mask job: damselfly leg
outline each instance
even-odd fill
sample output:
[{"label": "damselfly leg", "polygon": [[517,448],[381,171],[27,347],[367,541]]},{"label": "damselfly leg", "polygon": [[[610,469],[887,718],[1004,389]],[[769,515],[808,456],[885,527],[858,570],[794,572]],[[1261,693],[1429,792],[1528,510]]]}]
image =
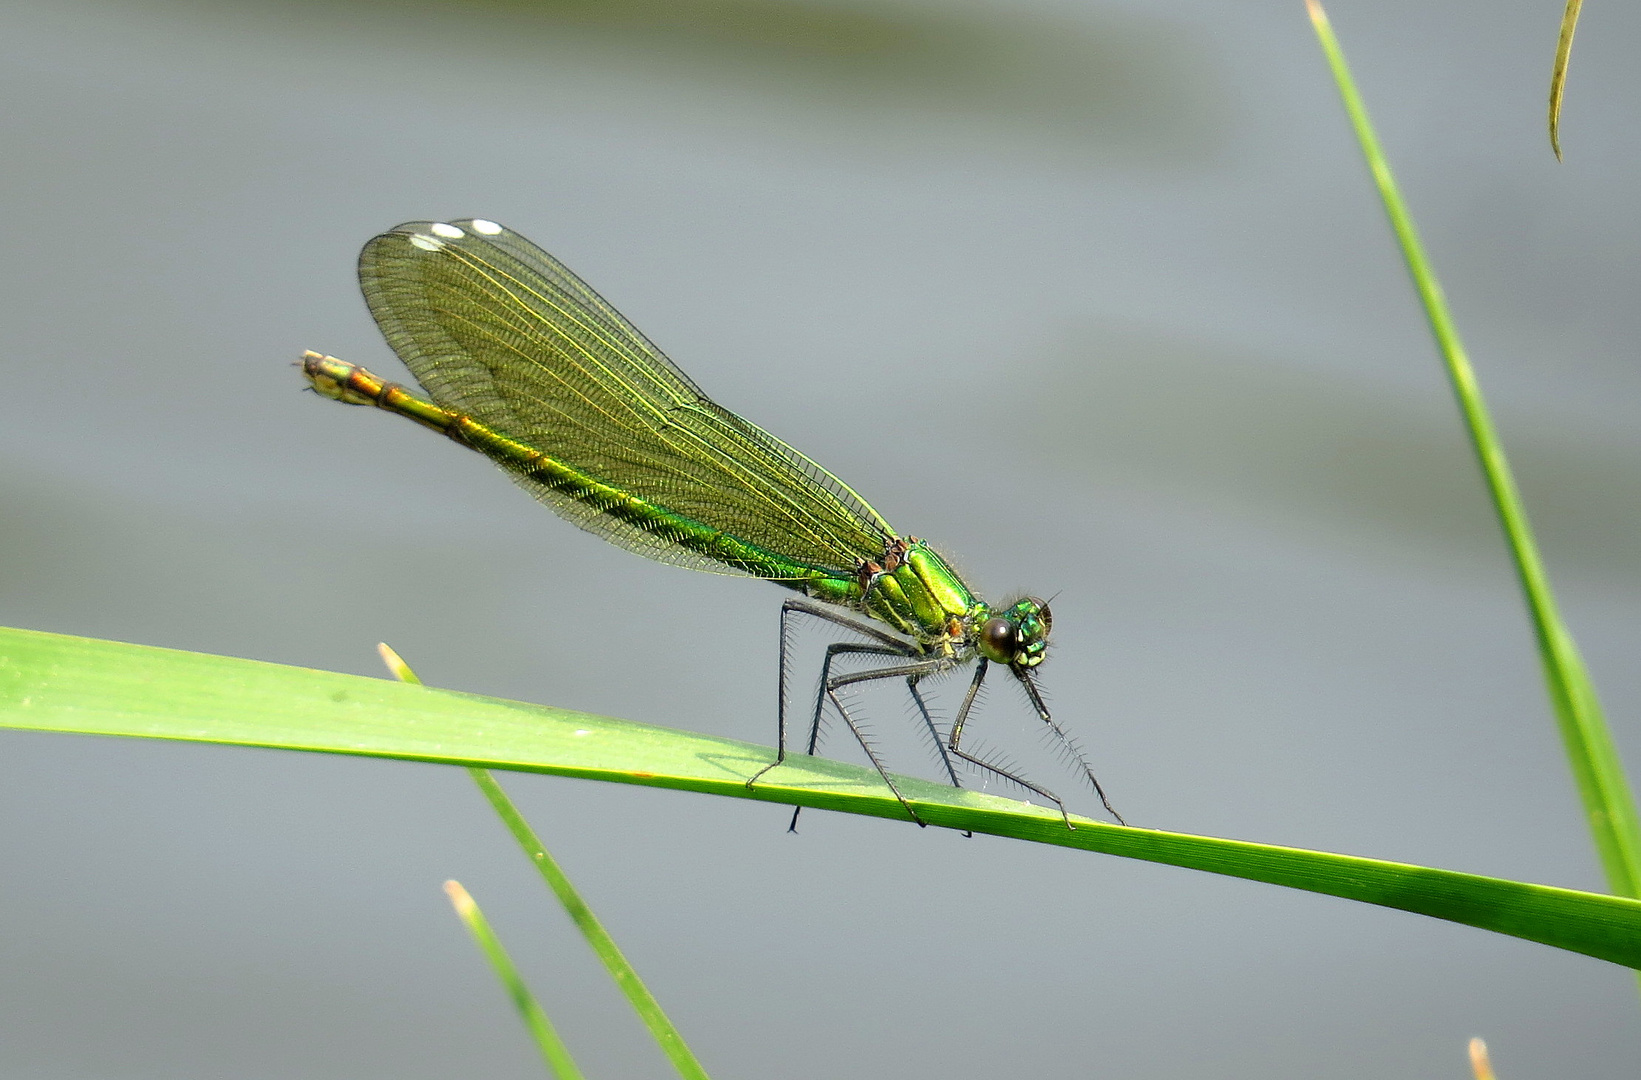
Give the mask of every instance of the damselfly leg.
[{"label": "damselfly leg", "polygon": [[[784,762],[786,755],[790,616],[804,614],[841,626],[870,639],[870,643],[854,642],[833,642],[826,650],[806,751],[811,756],[817,750],[821,718],[826,702],[830,700],[911,820],[922,826],[927,825],[914,812],[889,775],[867,737],[836,692],[844,686],[889,678],[906,678],[915,703],[954,784],[957,778],[932,717],[915,685],[917,681],[950,665],[942,658],[923,657],[916,646],[866,622],[849,617],[828,606],[797,598],[784,601],[781,613],[777,758],[747,781],[749,788],[771,769]],[[837,676],[832,675],[832,664],[839,655],[871,655],[905,658],[905,663]],[[795,808],[788,831],[794,831],[801,807]]]},{"label": "damselfly leg", "polygon": [[[967,753],[959,747],[968,716],[991,663],[982,657],[978,662],[977,669],[952,727],[948,747],[951,753],[974,765],[1051,800],[1061,811],[1068,828],[1072,828],[1065,805],[1058,796],[1012,772]],[[1087,778],[1107,811],[1120,824],[1127,824],[1111,805],[1081,750],[1070,736],[1054,721],[1043,700],[1040,692],[1025,671],[1011,668],[1027,695],[1040,720],[1044,722],[1057,740],[1062,754],[1079,768]]]},{"label": "damselfly leg", "polygon": [[[793,598],[783,603],[781,620],[777,759],[748,780],[749,787],[786,758],[790,616],[805,615],[840,626],[869,639],[865,642],[835,642],[827,645],[804,753],[816,754],[825,705],[830,701],[911,819],[924,826],[894,783],[860,725],[837,692],[849,686],[895,678],[906,678],[907,688],[953,786],[962,787],[952,760],[956,757],[976,768],[1038,795],[1058,807],[1068,828],[1072,828],[1065,803],[1055,793],[1015,772],[961,748],[965,725],[992,663],[983,657],[976,659],[976,670],[948,735],[943,737],[917,685],[923,678],[950,669],[954,662],[950,658],[926,656],[915,643],[900,639],[874,625],[813,601]],[[1037,714],[1056,740],[1062,755],[1085,775],[1106,810],[1119,824],[1127,824],[1111,804],[1078,745],[1053,718],[1028,671],[1010,666]],[[903,658],[903,663],[833,675],[834,662],[840,657],[861,655]],[[788,830],[794,832],[801,808],[795,809]]]}]

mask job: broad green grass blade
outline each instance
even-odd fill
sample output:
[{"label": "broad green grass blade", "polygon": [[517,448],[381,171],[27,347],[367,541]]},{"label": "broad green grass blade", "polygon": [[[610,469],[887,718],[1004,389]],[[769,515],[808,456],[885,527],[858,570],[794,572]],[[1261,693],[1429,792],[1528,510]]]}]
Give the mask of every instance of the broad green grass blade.
[{"label": "broad green grass blade", "polygon": [[1598,697],[1573,639],[1561,619],[1517,486],[1434,272],[1424,252],[1414,222],[1403,201],[1327,18],[1317,0],[1307,0],[1311,17],[1443,357],[1513,558],[1530,612],[1553,709],[1599,856],[1613,892],[1626,897],[1641,897],[1641,823],[1621,761],[1603,717]]},{"label": "broad green grass blade", "polygon": [[443,885],[457,914],[465,923],[511,997],[536,1042],[550,1073],[559,1080],[585,1080],[556,1030],[533,996],[477,904],[459,882],[451,880]]},{"label": "broad green grass blade", "polygon": [[[330,672],[16,629],[0,629],[0,728],[124,736],[358,755],[542,773],[701,792],[903,820],[904,810],[874,771],[800,754],[752,790],[744,781],[773,758],[768,747],[557,709]],[[1053,810],[911,778],[896,778],[921,818],[931,824],[1186,867],[1377,904],[1487,929],[1641,969],[1641,901],[1369,859],[1239,841],[1116,826],[1079,818],[1071,831]]]},{"label": "broad green grass blade", "polygon": [[[469,774],[570,916],[680,1075],[689,1080],[711,1080],[645,984],[536,835],[526,819],[486,768],[468,767]],[[378,651],[391,674],[399,681],[414,685],[424,684],[398,653],[385,643],[379,643]],[[446,887],[460,889],[459,883],[449,882]],[[459,914],[463,909],[452,892]],[[474,905],[475,918],[484,919]]]},{"label": "broad green grass blade", "polygon": [[1549,99],[1548,118],[1549,135],[1552,149],[1558,161],[1562,159],[1559,126],[1571,48],[1583,0],[1567,0],[1562,19],[1553,68]]}]

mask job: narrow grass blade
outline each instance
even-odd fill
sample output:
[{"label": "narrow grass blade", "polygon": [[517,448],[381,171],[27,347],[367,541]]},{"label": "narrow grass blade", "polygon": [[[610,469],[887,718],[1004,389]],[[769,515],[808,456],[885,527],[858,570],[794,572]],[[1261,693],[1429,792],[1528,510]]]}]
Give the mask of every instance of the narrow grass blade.
[{"label": "narrow grass blade", "polygon": [[1562,160],[1559,127],[1571,48],[1583,0],[1567,0],[1561,23],[1553,68],[1549,99],[1548,116],[1549,136],[1552,149],[1558,161]]},{"label": "narrow grass blade", "polygon": [[[536,835],[526,819],[486,769],[469,766],[469,774],[563,906],[674,1067],[687,1080],[708,1080],[707,1074],[640,977]],[[393,648],[381,642],[377,648],[388,669],[400,681],[422,686],[421,681]]]},{"label": "narrow grass blade", "polygon": [[398,681],[414,685],[423,685],[421,680],[397,652],[384,642],[378,644],[377,649],[379,654],[390,673]]},{"label": "narrow grass blade", "polygon": [[601,923],[582,899],[556,861],[549,855],[529,824],[487,770],[470,767],[469,773],[540,873],[678,1073],[687,1080],[708,1080],[708,1076],[662,1008]]},{"label": "narrow grass blade", "polygon": [[1476,1037],[1471,1039],[1468,1047],[1469,1057],[1475,1080],[1497,1080],[1492,1069],[1487,1047],[1483,1039]]},{"label": "narrow grass blade", "polygon": [[458,916],[466,923],[476,942],[486,955],[500,980],[508,992],[536,1043],[551,1074],[559,1080],[585,1080],[556,1030],[533,996],[476,903],[459,882],[450,879],[443,885]]},{"label": "narrow grass blade", "polygon": [[1424,252],[1413,220],[1403,201],[1327,18],[1317,0],[1307,0],[1309,12],[1444,360],[1495,507],[1501,521],[1531,615],[1551,703],[1601,862],[1613,893],[1629,897],[1641,897],[1641,821],[1617,751],[1603,717],[1598,698],[1576,646],[1561,619],[1515,481],[1434,272]]},{"label": "narrow grass blade", "polygon": [[[459,881],[449,880],[444,886],[457,913],[466,923],[479,945],[485,952],[521,1014],[551,1072],[560,1080],[582,1080],[582,1074],[549,1019],[531,994],[477,905]],[[385,643],[378,643],[378,652],[389,671],[399,682],[421,686],[421,680],[397,652]],[[489,776],[481,769],[469,769],[476,776]]]},{"label": "narrow grass blade", "polygon": [[[15,629],[0,629],[0,728],[151,738],[356,755],[551,774],[692,791],[906,821],[903,809],[875,771],[798,754],[752,789],[745,782],[774,758],[771,748],[586,714],[387,681],[236,659]],[[1123,827],[1077,818],[1069,831],[1054,810],[902,776],[895,782],[929,824],[1186,867],[1397,908],[1546,944],[1641,969],[1641,901],[1396,863],[1249,842]]]}]

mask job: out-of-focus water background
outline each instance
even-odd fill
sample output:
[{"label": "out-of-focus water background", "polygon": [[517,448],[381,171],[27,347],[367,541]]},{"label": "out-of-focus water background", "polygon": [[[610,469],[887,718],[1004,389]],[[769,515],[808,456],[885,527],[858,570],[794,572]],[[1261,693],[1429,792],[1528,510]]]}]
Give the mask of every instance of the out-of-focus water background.
[{"label": "out-of-focus water background", "polygon": [[[398,373],[356,292],[352,260],[369,236],[407,219],[485,215],[531,236],[585,276],[716,397],[826,463],[903,530],[933,539],[986,595],[1055,594],[1055,650],[1042,681],[1131,822],[1603,889],[1547,708],[1520,599],[1424,325],[1299,3],[769,0],[11,1],[0,12],[0,386],[0,622],[379,675],[373,644],[391,641],[430,683],[770,743],[779,588],[651,564],[561,523],[474,456],[395,418],[306,395],[290,361],[309,347]],[[1485,1034],[1503,1076],[1621,1076],[1641,1049],[1634,978],[1604,963],[1410,915],[1140,863],[811,812],[793,838],[781,807],[538,776],[507,784],[717,1077],[1463,1077],[1467,1038]],[[664,1077],[668,1068],[460,770],[165,744],[8,734],[0,742],[0,1075],[32,1078],[537,1076],[540,1063],[438,887],[456,876],[485,904],[591,1076]],[[1337,0],[1331,10],[1440,271],[1519,472],[1555,581],[1632,765],[1641,761],[1641,371],[1637,370],[1641,11],[1591,7],[1577,42],[1560,167],[1545,146],[1543,106],[1560,4]],[[975,733],[1026,760],[1039,750],[1023,702],[999,688]],[[860,699],[899,768],[929,770],[893,695]]]}]

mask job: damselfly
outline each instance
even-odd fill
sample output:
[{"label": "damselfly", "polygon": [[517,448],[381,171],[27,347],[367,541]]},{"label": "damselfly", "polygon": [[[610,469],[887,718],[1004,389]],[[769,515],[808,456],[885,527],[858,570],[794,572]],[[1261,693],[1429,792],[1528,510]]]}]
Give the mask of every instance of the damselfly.
[{"label": "damselfly", "polygon": [[[979,598],[923,539],[898,534],[857,492],[800,452],[709,399],[697,385],[597,294],[544,250],[492,221],[409,222],[371,240],[360,255],[359,276],[368,307],[391,347],[428,394],[426,399],[350,363],[309,352],[303,370],[317,392],[348,404],[373,405],[409,418],[487,456],[533,496],[576,525],[652,559],[698,569],[760,577],[798,592],[781,607],[777,759],[746,781],[750,787],[787,757],[787,650],[793,617],[821,619],[859,636],[827,645],[805,746],[816,752],[825,706],[832,703],[912,820],[921,824],[838,692],[864,683],[903,680],[953,785],[960,786],[953,758],[1066,806],[1053,792],[962,748],[965,724],[991,664],[1007,667],[1065,753],[1119,823],[1087,761],[1044,704],[1033,674],[1045,656],[1052,618],[1047,602],[1031,596],[995,609]],[[976,669],[955,719],[943,734],[918,686],[925,678],[973,663]],[[852,671],[842,657],[882,657],[879,665]]]}]

